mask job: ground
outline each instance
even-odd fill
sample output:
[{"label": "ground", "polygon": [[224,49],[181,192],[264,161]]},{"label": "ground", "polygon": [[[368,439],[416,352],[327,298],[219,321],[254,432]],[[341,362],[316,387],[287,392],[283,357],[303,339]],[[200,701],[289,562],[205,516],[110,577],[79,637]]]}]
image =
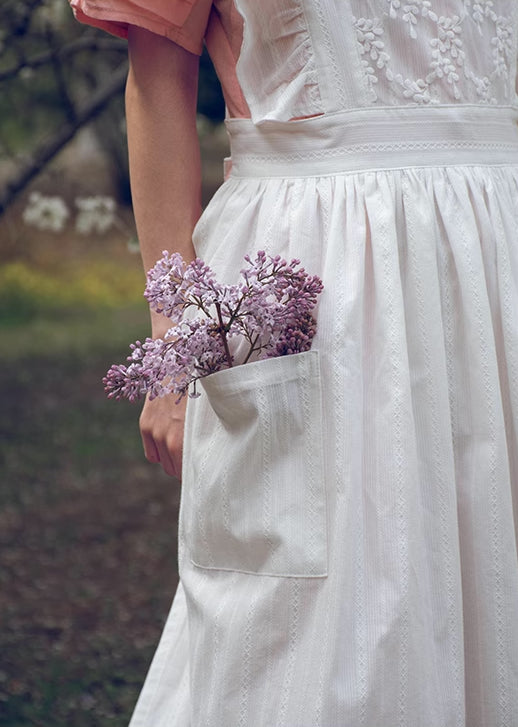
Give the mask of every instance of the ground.
[{"label": "ground", "polygon": [[[116,353],[93,348],[86,356],[72,354],[13,356],[0,370],[1,405],[0,422],[2,469],[0,528],[1,567],[0,580],[0,724],[15,727],[30,725],[80,727],[90,725],[126,725],[152,655],[177,582],[175,539],[179,485],[143,460],[137,429],[138,408],[106,400],[99,380]],[[121,325],[121,312],[111,313],[113,325]]]}]

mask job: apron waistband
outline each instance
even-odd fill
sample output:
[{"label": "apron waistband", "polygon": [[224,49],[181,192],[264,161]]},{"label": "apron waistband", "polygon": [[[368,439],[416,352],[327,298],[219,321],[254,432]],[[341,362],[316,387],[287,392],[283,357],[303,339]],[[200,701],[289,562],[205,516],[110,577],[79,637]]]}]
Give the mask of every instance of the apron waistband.
[{"label": "apron waistband", "polygon": [[231,145],[231,177],[291,177],[332,175],[350,172],[411,167],[458,165],[518,165],[518,109],[511,107],[493,107],[453,105],[418,107],[372,107],[288,122],[265,121],[255,126],[249,119],[228,119],[226,123]]}]

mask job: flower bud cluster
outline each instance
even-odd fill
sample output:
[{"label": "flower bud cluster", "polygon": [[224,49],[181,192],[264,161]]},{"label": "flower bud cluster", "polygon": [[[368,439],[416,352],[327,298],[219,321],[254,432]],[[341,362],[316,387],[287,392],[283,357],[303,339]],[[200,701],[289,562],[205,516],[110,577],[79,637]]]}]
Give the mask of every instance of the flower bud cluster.
[{"label": "flower bud cluster", "polygon": [[254,360],[308,351],[317,328],[313,312],[323,287],[322,282],[317,276],[310,276],[296,259],[288,262],[279,256],[271,257],[261,250],[254,259],[246,257],[240,280],[236,285],[225,285],[218,282],[212,270],[199,257],[187,265],[180,254],[164,252],[162,257],[148,273],[145,294],[151,308],[169,318],[173,324],[164,338],[133,343],[127,365],[113,365],[103,380],[109,398],[135,400],[147,394],[152,398],[175,392],[181,399],[195,381],[217,371]]}]

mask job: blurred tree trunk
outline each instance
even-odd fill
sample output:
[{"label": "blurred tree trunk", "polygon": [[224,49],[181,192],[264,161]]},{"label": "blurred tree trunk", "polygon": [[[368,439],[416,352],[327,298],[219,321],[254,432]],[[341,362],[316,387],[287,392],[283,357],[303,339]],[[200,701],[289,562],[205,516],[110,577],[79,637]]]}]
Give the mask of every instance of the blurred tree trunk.
[{"label": "blurred tree trunk", "polygon": [[[100,146],[106,153],[120,203],[130,202],[129,180],[124,119],[123,92],[127,70],[127,51],[125,41],[76,22],[66,0],[0,0],[0,216],[84,126],[91,123]],[[201,57],[198,110],[213,121],[221,121],[224,115],[224,104],[219,83],[208,55],[204,53]]]},{"label": "blurred tree trunk", "polygon": [[[102,126],[97,128],[106,147],[118,176],[117,183],[123,201],[127,202],[129,188],[124,135],[122,128],[123,115],[121,99],[127,74],[126,42],[80,25],[74,19],[66,0],[3,0],[0,4],[0,162],[9,161],[8,172],[4,173],[0,189],[0,216],[30,183],[74,137],[79,130],[94,120],[102,120]],[[120,99],[114,108],[113,99]]]},{"label": "blurred tree trunk", "polygon": [[[22,163],[12,174],[0,189],[0,215],[4,211],[53,158],[61,151],[82,127],[94,119],[103,111],[110,101],[124,89],[128,69],[122,67],[93,95],[89,102],[79,109],[74,108],[68,119],[48,138],[37,145],[31,152],[28,159]],[[119,180],[119,184],[123,184],[123,180]],[[111,148],[113,154],[115,149]],[[119,169],[123,166],[121,162]]]}]

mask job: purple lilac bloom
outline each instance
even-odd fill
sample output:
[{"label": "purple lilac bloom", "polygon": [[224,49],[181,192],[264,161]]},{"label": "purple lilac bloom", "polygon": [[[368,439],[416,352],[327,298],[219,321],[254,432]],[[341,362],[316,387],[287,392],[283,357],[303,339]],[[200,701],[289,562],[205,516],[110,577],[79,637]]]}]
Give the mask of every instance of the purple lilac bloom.
[{"label": "purple lilac bloom", "polygon": [[185,303],[185,270],[186,266],[181,255],[177,253],[170,254],[165,250],[162,257],[147,274],[147,282],[144,295],[148,301],[152,309],[176,321],[181,320]]},{"label": "purple lilac bloom", "polygon": [[[316,330],[316,322],[312,314],[323,285],[319,277],[308,275],[295,258],[289,263],[279,256],[272,257],[260,250],[254,259],[245,256],[246,265],[241,272],[242,281],[235,285],[221,285],[212,271],[199,257],[187,265],[179,254],[165,253],[148,274],[145,295],[152,309],[170,318],[173,324],[165,338],[133,343],[127,365],[113,365],[103,380],[109,397],[118,399],[124,397],[132,401],[147,394],[152,398],[170,393],[184,396],[196,380],[222,369],[245,363],[249,360],[298,353],[309,349]],[[184,318],[188,309],[198,311],[197,317]]]}]

